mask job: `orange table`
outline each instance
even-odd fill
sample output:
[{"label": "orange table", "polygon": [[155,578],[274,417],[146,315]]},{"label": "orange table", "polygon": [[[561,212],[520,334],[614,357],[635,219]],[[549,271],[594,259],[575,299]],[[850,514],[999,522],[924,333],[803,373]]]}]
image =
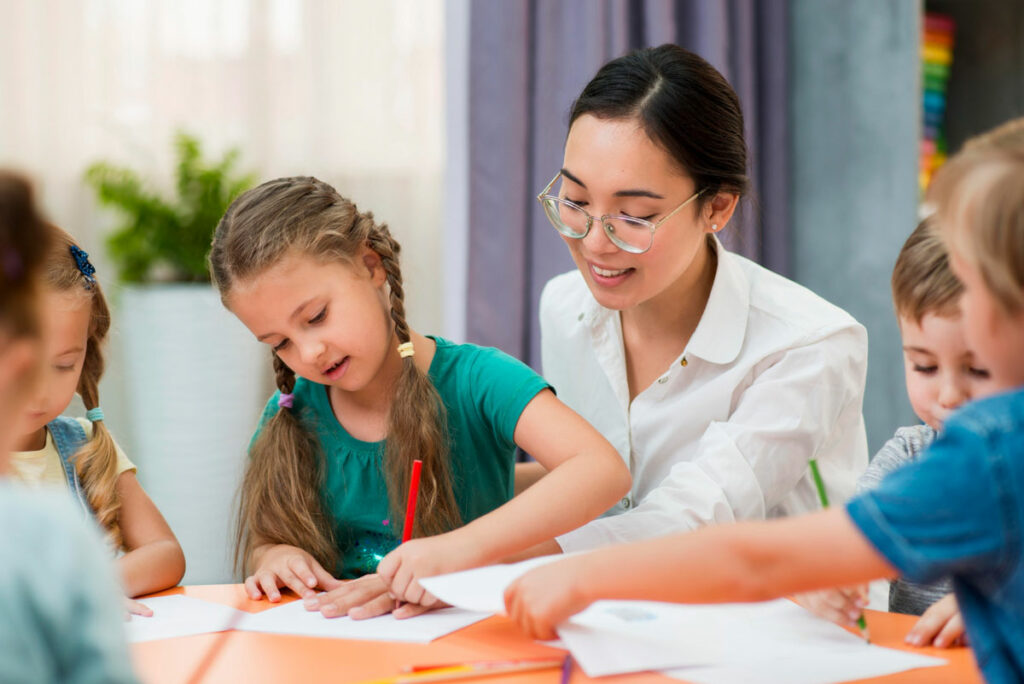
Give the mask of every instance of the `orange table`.
[{"label": "orange table", "polygon": [[[246,632],[226,632],[140,643],[132,646],[136,669],[145,684],[184,684],[202,667],[203,674],[197,681],[214,683],[355,682],[398,674],[402,666],[444,662],[531,657],[565,653],[529,640],[507,618],[493,617],[428,644],[419,644],[311,638]],[[981,683],[971,653],[965,648],[949,649],[914,649],[919,652],[948,659],[948,666],[914,670],[867,681],[891,684]],[[213,585],[178,588],[160,595],[181,593],[255,612],[272,607],[267,601],[254,602],[247,598],[241,585]],[[904,649],[903,638],[916,618],[908,616],[867,611],[867,619],[874,644]],[[493,684],[557,684],[560,674],[556,669],[538,672],[488,677],[486,681]],[[676,684],[680,681],[652,673],[601,678],[609,684]],[[571,680],[574,684],[590,681],[576,665]],[[203,668],[203,661],[210,652],[215,654]]]}]

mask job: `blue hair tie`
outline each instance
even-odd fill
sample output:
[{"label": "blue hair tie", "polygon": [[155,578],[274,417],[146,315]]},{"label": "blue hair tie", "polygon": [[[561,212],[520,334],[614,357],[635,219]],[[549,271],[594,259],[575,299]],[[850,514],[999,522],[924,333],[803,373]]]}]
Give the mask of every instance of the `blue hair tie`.
[{"label": "blue hair tie", "polygon": [[87,410],[86,414],[86,418],[92,422],[98,422],[104,420],[104,413],[101,407],[98,407]]},{"label": "blue hair tie", "polygon": [[76,245],[71,245],[69,249],[75,261],[77,267],[89,284],[95,283],[95,279],[94,275],[96,270],[89,260],[86,252]]}]

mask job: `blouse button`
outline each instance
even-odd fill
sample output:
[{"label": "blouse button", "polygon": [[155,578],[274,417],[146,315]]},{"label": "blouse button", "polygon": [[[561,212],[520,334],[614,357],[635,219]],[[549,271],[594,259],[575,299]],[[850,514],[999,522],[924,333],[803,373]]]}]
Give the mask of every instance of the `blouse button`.
[{"label": "blouse button", "polygon": [[584,317],[584,313],[580,313],[578,316],[577,320],[580,321],[582,321]]},{"label": "blouse button", "polygon": [[656,381],[660,384],[665,384],[668,380],[668,376],[664,376],[660,378]]},{"label": "blouse button", "polygon": [[681,359],[680,365],[685,368],[688,364],[688,362],[685,356]]},{"label": "blouse button", "polygon": [[627,509],[630,508],[631,504],[629,497],[623,497],[620,503],[621,503],[622,507]]}]

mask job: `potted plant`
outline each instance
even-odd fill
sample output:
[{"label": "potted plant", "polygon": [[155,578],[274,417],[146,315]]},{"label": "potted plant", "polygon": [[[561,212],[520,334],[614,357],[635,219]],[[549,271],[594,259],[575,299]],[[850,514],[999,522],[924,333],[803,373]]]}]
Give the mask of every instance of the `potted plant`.
[{"label": "potted plant", "polygon": [[204,160],[199,140],[181,131],[175,136],[176,166],[174,195],[166,198],[134,170],[104,162],[91,165],[84,176],[102,204],[113,208],[124,221],[107,239],[108,253],[124,285],[117,300],[116,326],[121,330],[134,462],[139,466],[139,479],[177,534],[187,557],[186,584],[233,582],[230,556],[233,502],[248,441],[265,397],[267,356],[246,330],[222,305],[211,283],[206,261],[213,231],[231,200],[255,181],[253,175],[236,172],[238,152],[232,149],[215,163]]}]

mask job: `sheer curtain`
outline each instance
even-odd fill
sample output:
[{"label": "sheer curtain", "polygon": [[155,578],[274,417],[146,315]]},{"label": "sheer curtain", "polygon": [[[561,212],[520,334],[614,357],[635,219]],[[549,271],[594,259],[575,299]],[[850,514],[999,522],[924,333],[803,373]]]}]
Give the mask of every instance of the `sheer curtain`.
[{"label": "sheer curtain", "polygon": [[441,179],[444,147],[443,112],[443,5],[441,0],[372,0],[340,3],[327,0],[53,0],[0,0],[0,165],[20,167],[34,177],[50,217],[79,237],[103,268],[101,236],[115,219],[96,207],[90,190],[82,184],[82,170],[94,160],[105,159],[130,165],[169,189],[173,132],[180,127],[199,135],[211,156],[231,146],[241,147],[243,168],[256,170],[261,178],[293,174],[316,174],[388,223],[403,246],[410,318],[426,331],[440,330],[439,228]]},{"label": "sheer curtain", "polygon": [[[100,158],[135,168],[158,189],[170,194],[174,159],[171,143],[176,130],[183,129],[201,138],[208,156],[218,156],[229,147],[241,148],[241,169],[255,171],[260,178],[315,174],[388,224],[403,247],[403,267],[410,323],[424,332],[441,331],[440,222],[444,136],[443,5],[441,0],[372,0],[344,3],[321,0],[0,0],[0,166],[21,168],[35,180],[48,217],[75,235],[92,257],[115,312],[101,397],[108,421],[190,556],[186,583],[231,581],[219,538],[238,476],[230,457],[241,459],[248,435],[243,400],[217,400],[212,373],[192,369],[182,390],[161,382],[156,394],[194,407],[211,400],[219,422],[214,432],[238,447],[222,455],[207,438],[197,453],[175,450],[173,463],[154,445],[153,430],[139,426],[139,415],[154,413],[193,437],[199,428],[179,411],[159,409],[161,402],[139,398],[149,377],[126,378],[127,342],[141,343],[156,364],[168,358],[140,335],[149,326],[125,326],[128,304],[104,256],[103,236],[119,219],[98,205],[82,178],[86,166]],[[214,369],[228,344],[205,343],[195,320],[186,339],[210,346],[200,358]],[[203,487],[181,501],[179,477]],[[225,513],[194,524],[195,510],[210,512],[218,505]],[[148,483],[146,476],[163,470],[174,474]],[[270,363],[263,364],[269,393]],[[83,416],[80,405],[70,411]]]}]

